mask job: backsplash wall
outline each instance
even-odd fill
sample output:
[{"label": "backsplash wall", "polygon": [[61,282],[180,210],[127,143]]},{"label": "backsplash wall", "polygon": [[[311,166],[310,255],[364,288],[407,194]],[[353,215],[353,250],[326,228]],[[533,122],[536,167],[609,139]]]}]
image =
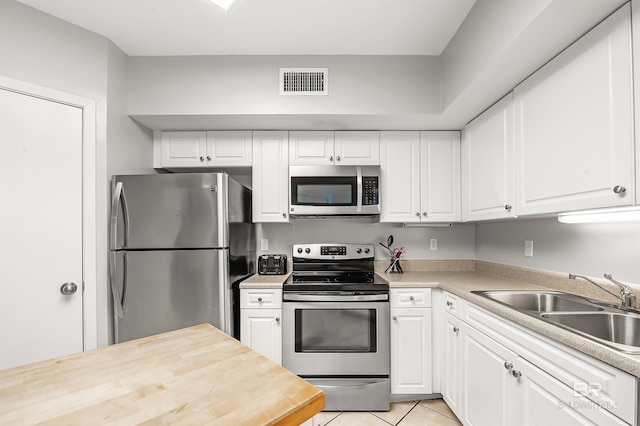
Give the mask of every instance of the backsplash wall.
[{"label": "backsplash wall", "polygon": [[[557,272],[585,275],[601,279],[604,273],[610,273],[618,280],[633,284],[640,284],[640,222],[598,224],[562,224],[555,217],[542,219],[523,219],[501,222],[485,222],[476,224],[475,251],[476,259],[486,261]],[[524,257],[524,240],[534,240],[533,257]]]},{"label": "backsplash wall", "polygon": [[[373,223],[362,220],[326,219],[322,220],[304,219],[297,219],[288,224],[273,224],[267,223],[257,225],[257,241],[258,249],[257,254],[283,253],[290,257],[293,243],[338,243],[343,242],[370,243],[375,245],[375,260],[384,260],[388,258],[388,252],[378,242],[386,243],[388,235],[393,235],[394,239],[393,247],[406,247],[402,259],[413,260],[442,260],[475,259],[475,224],[455,224],[448,228],[405,228],[398,224],[378,223]],[[268,239],[268,250],[260,250],[261,239]],[[437,239],[437,250],[429,250],[431,238]]]}]

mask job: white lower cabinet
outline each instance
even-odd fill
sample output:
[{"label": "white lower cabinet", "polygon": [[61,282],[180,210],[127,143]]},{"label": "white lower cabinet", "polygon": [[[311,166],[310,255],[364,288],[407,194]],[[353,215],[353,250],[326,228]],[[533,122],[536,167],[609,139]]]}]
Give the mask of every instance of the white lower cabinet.
[{"label": "white lower cabinet", "polygon": [[240,337],[242,342],[254,350],[280,365],[282,364],[282,329],[281,325],[282,309],[282,295],[280,289],[241,289]]},{"label": "white lower cabinet", "polygon": [[635,424],[636,398],[635,378],[617,369],[515,324],[445,292],[444,301],[443,367],[441,388],[444,400],[463,424],[476,426],[513,425],[622,425]]},{"label": "white lower cabinet", "polygon": [[390,290],[390,310],[391,322],[390,333],[391,351],[390,355],[391,367],[390,371],[391,385],[391,393],[403,395],[414,394],[432,394],[432,328],[431,289],[421,289],[403,288]]}]

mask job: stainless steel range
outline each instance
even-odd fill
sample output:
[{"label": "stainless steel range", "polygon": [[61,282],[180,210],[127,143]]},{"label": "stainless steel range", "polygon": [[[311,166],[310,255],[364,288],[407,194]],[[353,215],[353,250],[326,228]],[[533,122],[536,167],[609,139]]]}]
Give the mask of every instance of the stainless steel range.
[{"label": "stainless steel range", "polygon": [[386,411],[390,408],[389,315],[389,284],[374,273],[374,245],[343,243],[339,244],[299,244],[293,246],[293,272],[283,287],[283,366],[326,392],[326,411]]}]

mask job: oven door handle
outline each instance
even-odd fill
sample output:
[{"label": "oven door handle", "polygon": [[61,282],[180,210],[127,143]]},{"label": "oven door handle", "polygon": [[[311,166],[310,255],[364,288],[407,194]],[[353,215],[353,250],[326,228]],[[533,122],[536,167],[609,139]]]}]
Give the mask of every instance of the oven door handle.
[{"label": "oven door handle", "polygon": [[336,302],[334,301],[344,302],[353,301],[357,302],[376,301],[389,301],[389,294],[378,294],[362,295],[354,294],[351,292],[305,292],[303,293],[283,293],[283,301],[321,302]]}]

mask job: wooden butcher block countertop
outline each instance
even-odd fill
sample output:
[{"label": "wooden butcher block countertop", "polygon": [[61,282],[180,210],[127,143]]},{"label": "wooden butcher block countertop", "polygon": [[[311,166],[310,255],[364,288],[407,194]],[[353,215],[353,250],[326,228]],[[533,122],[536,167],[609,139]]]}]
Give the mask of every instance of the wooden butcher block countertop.
[{"label": "wooden butcher block countertop", "polygon": [[299,425],[325,407],[325,397],[323,392],[227,335],[207,324],[197,326],[64,357],[0,371],[0,425],[36,424],[81,425],[115,424],[122,425],[142,424],[217,425]]}]

